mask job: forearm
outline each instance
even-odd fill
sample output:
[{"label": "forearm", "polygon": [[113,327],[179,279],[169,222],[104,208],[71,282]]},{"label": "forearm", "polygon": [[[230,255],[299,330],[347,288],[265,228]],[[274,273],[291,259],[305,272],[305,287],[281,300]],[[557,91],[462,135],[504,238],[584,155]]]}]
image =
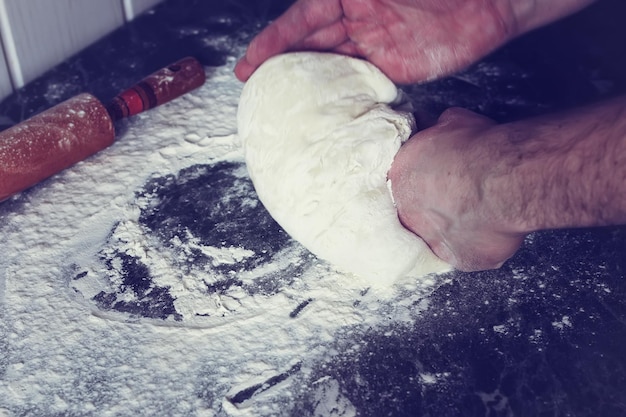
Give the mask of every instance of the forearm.
[{"label": "forearm", "polygon": [[493,196],[499,195],[502,205],[503,218],[515,227],[516,232],[527,232],[544,229],[626,224],[626,96],[603,103],[561,114],[542,117],[493,127],[502,132],[499,139],[508,142],[500,148],[505,155],[495,165],[484,184],[485,190]]}]

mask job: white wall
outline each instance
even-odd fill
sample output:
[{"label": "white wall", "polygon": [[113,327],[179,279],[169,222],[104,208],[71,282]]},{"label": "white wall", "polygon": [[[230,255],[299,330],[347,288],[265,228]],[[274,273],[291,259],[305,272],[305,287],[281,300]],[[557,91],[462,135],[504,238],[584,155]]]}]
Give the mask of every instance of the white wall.
[{"label": "white wall", "polygon": [[122,0],[122,2],[126,19],[129,21],[143,12],[151,8],[162,0]]},{"label": "white wall", "polygon": [[163,0],[0,0],[0,39],[3,53],[0,59],[0,101],[14,90],[23,86],[54,66],[62,62],[84,48]]},{"label": "white wall", "polygon": [[7,65],[4,55],[4,52],[0,41],[0,100],[8,95],[12,92],[12,86]]}]

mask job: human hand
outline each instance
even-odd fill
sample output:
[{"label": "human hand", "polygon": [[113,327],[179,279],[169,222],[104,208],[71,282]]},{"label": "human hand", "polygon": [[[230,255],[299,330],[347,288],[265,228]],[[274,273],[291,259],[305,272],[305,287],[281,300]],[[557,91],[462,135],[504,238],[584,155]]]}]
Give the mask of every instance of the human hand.
[{"label": "human hand", "polygon": [[435,254],[458,269],[468,271],[498,268],[520,248],[524,234],[516,229],[518,225],[507,216],[516,210],[510,196],[495,190],[507,190],[507,168],[501,164],[511,159],[502,156],[503,147],[493,143],[499,140],[495,122],[464,109],[454,108],[448,110],[441,115],[436,125],[416,134],[400,148],[388,174],[400,221],[407,228],[425,240]]},{"label": "human hand", "polygon": [[420,82],[455,72],[470,64],[499,46],[515,35],[515,18],[510,7],[502,7],[506,2],[492,0],[300,0],[256,37],[251,43],[245,55],[236,66],[235,73],[240,80],[245,81],[260,64],[273,55],[292,50],[325,50],[365,58],[381,69],[393,82],[404,83]]},{"label": "human hand", "polygon": [[270,57],[287,51],[314,50],[333,52],[364,58],[378,67],[395,83],[417,83],[451,74],[473,63],[511,39],[524,33],[582,9],[595,0],[566,0],[538,2],[534,0],[299,0],[264,30],[251,42],[245,55],[238,63],[235,69],[236,77],[245,82],[256,68]]}]

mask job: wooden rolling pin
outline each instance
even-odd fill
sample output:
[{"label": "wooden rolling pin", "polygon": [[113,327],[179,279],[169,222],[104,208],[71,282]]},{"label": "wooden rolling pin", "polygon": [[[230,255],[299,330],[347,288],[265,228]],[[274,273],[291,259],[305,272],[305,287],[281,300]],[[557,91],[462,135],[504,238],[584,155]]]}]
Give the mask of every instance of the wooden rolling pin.
[{"label": "wooden rolling pin", "polygon": [[115,138],[114,122],[168,102],[202,85],[205,81],[204,68],[195,58],[187,57],[168,66],[152,74],[114,98],[106,107],[94,96],[84,93],[69,99],[0,133],[0,202],[14,194],[23,190],[111,145]]}]

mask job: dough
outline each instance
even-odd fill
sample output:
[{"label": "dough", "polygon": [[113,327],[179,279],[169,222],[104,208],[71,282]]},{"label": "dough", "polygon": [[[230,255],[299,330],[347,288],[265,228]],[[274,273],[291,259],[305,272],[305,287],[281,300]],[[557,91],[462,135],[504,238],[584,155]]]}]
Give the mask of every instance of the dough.
[{"label": "dough", "polygon": [[387,285],[402,277],[420,277],[430,273],[449,270],[449,266],[438,259],[422,240],[404,228],[400,223],[388,189],[386,176],[395,155],[403,141],[410,137],[414,124],[412,113],[391,109],[401,103],[401,95],[395,85],[374,66],[362,60],[334,54],[302,52],[277,56],[264,63],[252,76],[243,88],[238,111],[238,131],[244,147],[247,166],[260,200],[285,231],[319,257],[332,263],[337,269],[366,278],[376,284]]}]

